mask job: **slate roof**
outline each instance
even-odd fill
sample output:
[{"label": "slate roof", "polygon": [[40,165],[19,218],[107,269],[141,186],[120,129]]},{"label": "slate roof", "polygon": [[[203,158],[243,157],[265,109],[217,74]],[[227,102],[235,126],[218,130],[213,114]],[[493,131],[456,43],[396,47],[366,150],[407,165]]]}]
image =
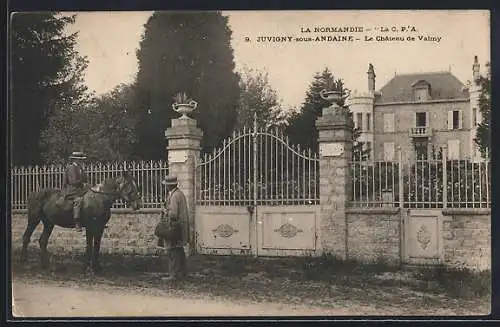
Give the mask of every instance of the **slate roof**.
[{"label": "slate roof", "polygon": [[469,94],[467,90],[464,90],[464,84],[449,72],[433,72],[431,73],[423,73],[403,74],[394,76],[387,84],[380,89],[380,96],[376,100],[377,103],[384,102],[399,102],[414,101],[412,84],[413,85],[420,81],[425,81],[429,83],[431,91],[430,96],[431,100],[460,99],[469,98]]}]

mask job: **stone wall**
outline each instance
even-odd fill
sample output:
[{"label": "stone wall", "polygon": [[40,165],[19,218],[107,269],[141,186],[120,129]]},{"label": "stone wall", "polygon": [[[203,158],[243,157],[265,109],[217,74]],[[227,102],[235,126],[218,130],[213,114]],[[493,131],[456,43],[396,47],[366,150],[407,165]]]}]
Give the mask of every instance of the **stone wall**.
[{"label": "stone wall", "polygon": [[[362,262],[374,262],[381,261],[400,266],[402,255],[402,215],[398,208],[383,208],[357,209],[349,208],[347,212],[347,259],[353,259]],[[443,245],[443,264],[448,267],[459,268],[467,268],[480,270],[491,269],[491,215],[490,210],[476,209],[454,209],[443,211],[443,228],[441,238]],[[101,249],[103,253],[151,255],[156,253],[156,238],[153,233],[159,218],[159,211],[154,209],[149,210],[145,209],[138,212],[114,211],[103,236]],[[49,250],[53,253],[83,253],[85,249],[85,235],[70,229],[66,229],[56,226],[49,241]],[[22,248],[22,238],[26,225],[26,213],[16,211],[12,216],[12,246],[14,250]],[[33,234],[30,245],[31,249],[38,248],[38,240],[42,231],[41,223]]]},{"label": "stone wall", "polygon": [[480,270],[491,269],[491,212],[489,209],[485,210],[481,209],[458,209],[454,210],[448,210],[442,211],[446,219],[443,224],[444,257],[445,263],[447,265],[459,268],[464,267]]},{"label": "stone wall", "polygon": [[[112,211],[112,215],[104,234],[101,243],[101,253],[108,253],[139,254],[152,254],[156,253],[156,242],[157,238],[154,235],[154,230],[159,218],[159,211],[156,209],[145,209],[135,212],[118,210]],[[85,250],[85,233],[56,226],[54,229],[50,238],[48,248],[51,253],[83,253]],[[22,237],[26,228],[27,220],[26,212],[14,212],[12,215],[12,249],[14,250],[22,248]],[[38,241],[43,229],[43,225],[41,222],[31,237],[30,249],[39,249]]]},{"label": "stone wall", "polygon": [[[406,209],[402,214],[398,208],[369,208],[347,209],[347,257],[362,262],[370,262],[383,261],[397,266],[402,263],[403,254],[404,234],[402,222]],[[442,242],[442,259],[441,263],[450,268],[467,268],[477,270],[486,270],[491,269],[491,211],[487,209],[455,209],[442,211],[442,230],[439,236],[439,242]]]},{"label": "stone wall", "polygon": [[396,265],[401,264],[401,216],[399,208],[381,209],[372,208],[368,209],[348,209],[347,214],[348,258],[363,262],[374,262],[381,261]]}]

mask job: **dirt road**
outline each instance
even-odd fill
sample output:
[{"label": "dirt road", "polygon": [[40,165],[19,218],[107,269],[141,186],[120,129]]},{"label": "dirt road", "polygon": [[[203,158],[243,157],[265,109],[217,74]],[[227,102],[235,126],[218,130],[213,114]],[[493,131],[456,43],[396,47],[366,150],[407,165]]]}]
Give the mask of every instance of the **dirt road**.
[{"label": "dirt road", "polygon": [[[389,270],[385,267],[333,264],[326,266],[327,262],[298,262],[298,259],[263,260],[229,257],[193,257],[189,262],[189,275],[187,279],[177,284],[162,280],[162,264],[150,258],[140,256],[128,257],[116,255],[103,258],[106,265],[102,272],[91,280],[81,272],[80,260],[65,256],[55,258],[50,272],[41,270],[37,258],[25,264],[13,263],[13,298],[14,310],[18,315],[51,317],[80,316],[100,317],[109,316],[289,316],[297,315],[332,316],[351,315],[355,316],[434,315],[454,316],[459,315],[483,315],[489,313],[491,304],[487,293],[480,295],[471,294],[468,286],[459,289],[462,296],[452,295],[447,288],[434,281],[434,275],[427,276],[418,271]],[[455,277],[451,282],[452,286],[467,285]]]},{"label": "dirt road", "polygon": [[[61,286],[54,283],[40,284],[18,280],[13,283],[13,311],[15,316],[26,317],[75,317],[79,316],[88,317],[125,316],[225,316],[260,316],[329,315],[342,315],[359,314],[358,310],[351,310],[343,308],[332,309],[305,307],[272,303],[238,303],[209,299],[201,299],[143,294],[117,287],[95,288],[90,287],[85,289]],[[373,313],[377,311],[372,307]]]}]

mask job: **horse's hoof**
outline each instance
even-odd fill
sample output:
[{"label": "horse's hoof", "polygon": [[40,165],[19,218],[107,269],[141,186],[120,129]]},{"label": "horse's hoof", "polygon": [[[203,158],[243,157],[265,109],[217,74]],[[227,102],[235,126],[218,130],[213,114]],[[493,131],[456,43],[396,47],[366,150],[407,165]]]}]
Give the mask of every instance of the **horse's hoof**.
[{"label": "horse's hoof", "polygon": [[86,272],[86,274],[90,280],[94,280],[93,279],[95,275],[94,270],[92,268],[88,268]]},{"label": "horse's hoof", "polygon": [[103,266],[97,265],[93,267],[93,270],[95,274],[99,274],[102,273],[103,270],[102,267]]}]

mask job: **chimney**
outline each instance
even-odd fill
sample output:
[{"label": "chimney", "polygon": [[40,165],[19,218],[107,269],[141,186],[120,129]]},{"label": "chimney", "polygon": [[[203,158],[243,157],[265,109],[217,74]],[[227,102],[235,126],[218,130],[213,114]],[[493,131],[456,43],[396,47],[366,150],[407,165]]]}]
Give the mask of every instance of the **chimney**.
[{"label": "chimney", "polygon": [[375,91],[375,77],[376,77],[373,66],[370,62],[369,66],[367,74],[368,74],[368,91],[373,92]]},{"label": "chimney", "polygon": [[473,73],[473,80],[476,81],[480,76],[480,64],[478,62],[478,57],[476,56],[474,56]]}]

